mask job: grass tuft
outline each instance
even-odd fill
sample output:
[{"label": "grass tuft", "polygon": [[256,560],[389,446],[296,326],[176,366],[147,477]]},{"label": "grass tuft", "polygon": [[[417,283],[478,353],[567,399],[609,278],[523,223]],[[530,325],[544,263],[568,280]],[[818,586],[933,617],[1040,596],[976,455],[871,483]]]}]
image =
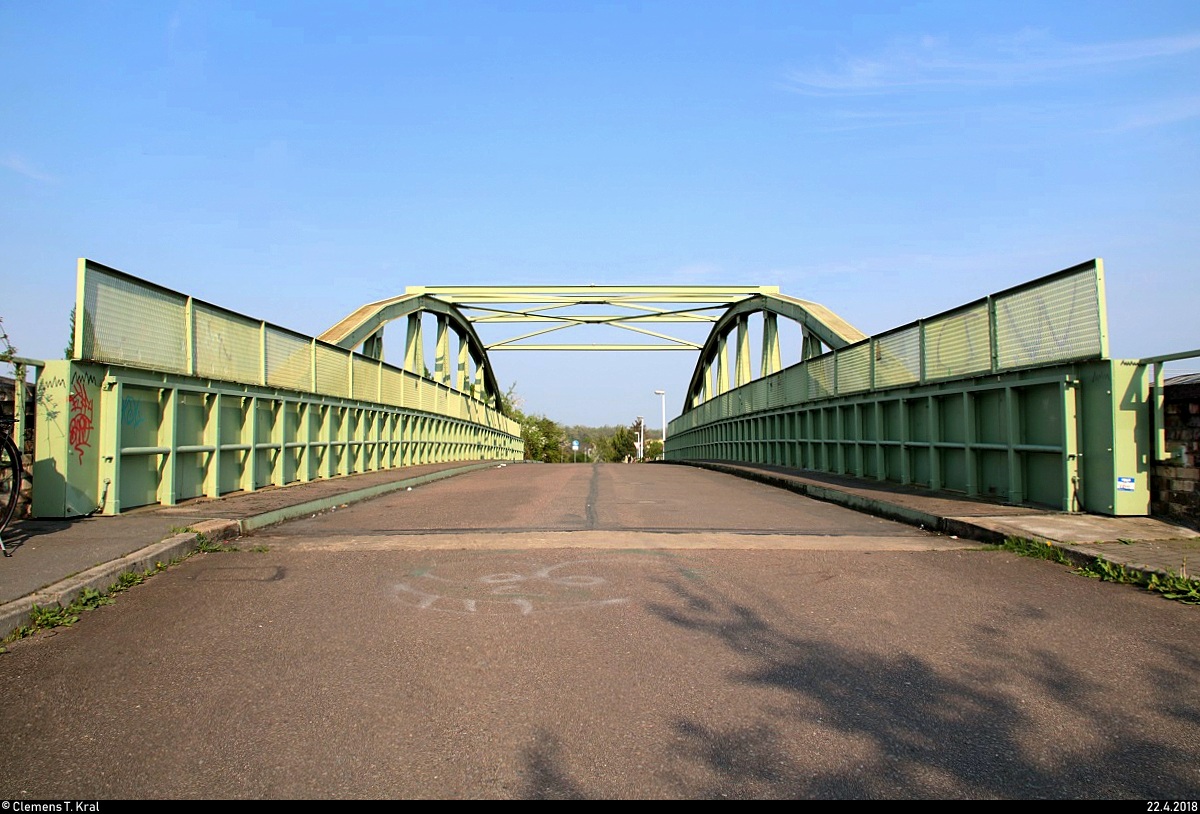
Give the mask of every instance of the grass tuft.
[{"label": "grass tuft", "polygon": [[1200,581],[1188,577],[1185,562],[1179,573],[1171,572],[1166,574],[1148,573],[1110,562],[1101,558],[1093,558],[1081,565],[1064,550],[1044,542],[1024,538],[1008,537],[1001,548],[1023,556],[1048,560],[1070,566],[1077,574],[1104,581],[1135,586],[1160,595],[1164,598],[1189,604],[1200,604]]}]

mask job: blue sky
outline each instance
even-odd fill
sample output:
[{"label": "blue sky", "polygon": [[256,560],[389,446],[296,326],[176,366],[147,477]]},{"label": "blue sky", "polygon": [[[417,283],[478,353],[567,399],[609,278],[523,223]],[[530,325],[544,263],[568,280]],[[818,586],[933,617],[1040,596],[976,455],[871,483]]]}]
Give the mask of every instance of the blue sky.
[{"label": "blue sky", "polygon": [[[76,258],[84,256],[207,301],[308,334],[318,334],[358,306],[416,285],[587,284],[767,284],[829,307],[866,333],[877,333],[1098,256],[1106,265],[1111,353],[1121,359],[1200,348],[1200,5],[1193,2],[801,3],[19,2],[0,0],[0,318],[23,356],[61,358],[74,291]],[[668,417],[677,414],[696,358],[688,353],[505,353],[491,360],[502,387],[514,384],[527,409],[569,424],[661,423],[658,389],[666,389]]]}]

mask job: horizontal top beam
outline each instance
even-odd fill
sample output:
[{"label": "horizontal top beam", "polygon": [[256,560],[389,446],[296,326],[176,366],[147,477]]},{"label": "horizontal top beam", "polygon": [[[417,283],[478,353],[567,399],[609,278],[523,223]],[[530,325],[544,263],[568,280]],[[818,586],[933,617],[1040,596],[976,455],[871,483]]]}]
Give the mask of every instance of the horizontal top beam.
[{"label": "horizontal top beam", "polygon": [[580,285],[576,286],[410,286],[405,288],[406,294],[425,294],[456,303],[481,302],[497,302],[520,303],[569,302],[575,304],[609,304],[615,300],[653,303],[664,302],[702,302],[727,303],[751,296],[765,294],[772,295],[780,293],[777,286],[636,286]]}]

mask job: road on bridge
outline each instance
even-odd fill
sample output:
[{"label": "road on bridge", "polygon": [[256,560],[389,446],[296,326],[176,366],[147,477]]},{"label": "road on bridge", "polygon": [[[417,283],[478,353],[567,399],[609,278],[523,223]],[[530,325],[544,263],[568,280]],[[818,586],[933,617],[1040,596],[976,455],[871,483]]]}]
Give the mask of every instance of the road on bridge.
[{"label": "road on bridge", "polygon": [[1200,796],[1200,647],[1196,609],[1124,586],[1084,579],[1064,567],[898,525],[731,476],[679,465],[502,465],[276,526],[240,540],[237,552],[198,554],[135,587],[71,627],[21,640],[0,657],[3,799],[591,798],[1048,798],[1195,799]]}]

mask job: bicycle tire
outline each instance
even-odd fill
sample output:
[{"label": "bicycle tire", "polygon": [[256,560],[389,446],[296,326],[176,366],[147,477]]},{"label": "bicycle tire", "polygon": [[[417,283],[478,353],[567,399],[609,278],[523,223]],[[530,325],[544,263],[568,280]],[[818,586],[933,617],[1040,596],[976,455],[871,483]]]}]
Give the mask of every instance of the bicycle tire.
[{"label": "bicycle tire", "polygon": [[23,469],[19,451],[13,439],[6,434],[0,439],[0,532],[7,528],[16,510],[19,500]]}]

